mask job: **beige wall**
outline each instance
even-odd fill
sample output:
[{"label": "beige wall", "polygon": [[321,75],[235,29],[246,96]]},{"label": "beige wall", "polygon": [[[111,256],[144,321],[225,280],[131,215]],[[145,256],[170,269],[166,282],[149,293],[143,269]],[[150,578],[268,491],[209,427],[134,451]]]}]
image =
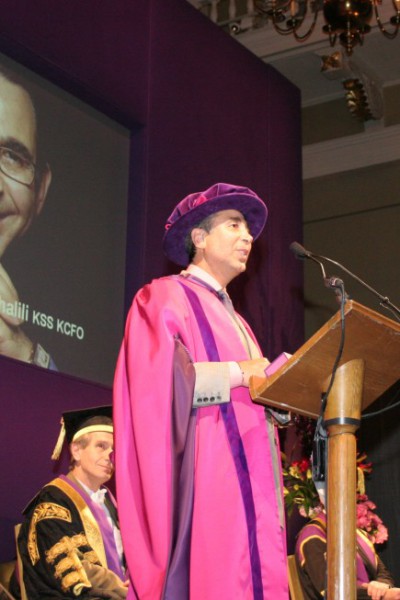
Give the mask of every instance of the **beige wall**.
[{"label": "beige wall", "polygon": [[[385,112],[385,121],[363,123],[355,119],[348,110],[343,97],[324,104],[305,108],[302,113],[303,149],[314,148],[313,165],[320,159],[320,169],[330,173],[317,177],[318,169],[314,169],[310,178],[305,178],[303,182],[304,231],[304,246],[315,253],[327,256],[341,263],[384,296],[388,296],[392,303],[400,307],[400,141],[393,132],[399,131],[400,115],[400,84],[383,89]],[[305,328],[307,339],[340,307],[332,290],[325,288],[319,266],[311,261],[305,261],[304,267]],[[391,313],[379,306],[379,299],[334,265],[327,264],[327,274],[342,277],[350,297],[389,317]],[[350,162],[356,162],[361,154],[369,165],[358,164],[356,169],[345,170]],[[342,151],[334,148],[335,142],[348,156],[336,170],[334,164],[342,155]],[[320,158],[319,149],[326,151],[327,145],[330,149]],[[376,153],[380,164],[373,164]],[[385,150],[386,134],[390,144]],[[376,137],[369,135],[370,131],[378,133]],[[352,147],[353,139],[358,141]],[[352,140],[347,147],[347,140]]]},{"label": "beige wall", "polygon": [[[400,160],[393,161],[303,180],[304,216],[304,246],[315,253],[327,256],[341,263],[399,307],[400,300]],[[324,105],[303,109],[303,141],[307,144],[316,144],[348,136],[363,135],[364,124],[356,121],[346,110],[345,102],[339,99]],[[333,292],[324,286],[319,266],[311,261],[306,261],[304,265],[305,299],[305,322],[306,338],[310,337],[339,307]],[[379,300],[335,266],[327,263],[327,274],[342,277],[350,297],[390,317],[391,313],[379,306]],[[390,126],[400,123],[400,111],[393,99],[398,88],[385,90],[386,115],[390,115],[389,122],[381,124],[381,131],[390,132]],[[388,151],[388,161],[394,156]],[[364,131],[368,132],[368,124]]]},{"label": "beige wall", "polygon": [[[304,245],[309,250],[329,257],[341,263],[398,306],[400,305],[400,161],[323,177],[304,182]],[[305,324],[307,337],[317,330],[338,308],[333,292],[324,287],[319,267],[311,261],[307,261],[304,266],[305,288]],[[327,274],[342,277],[350,297],[388,316],[388,312],[379,306],[379,299],[335,266],[327,264]]]}]

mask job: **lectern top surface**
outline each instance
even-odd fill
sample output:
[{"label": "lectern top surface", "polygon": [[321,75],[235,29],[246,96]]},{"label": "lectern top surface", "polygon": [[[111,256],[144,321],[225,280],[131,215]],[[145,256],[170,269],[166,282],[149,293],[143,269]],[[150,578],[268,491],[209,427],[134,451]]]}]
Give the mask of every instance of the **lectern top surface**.
[{"label": "lectern top surface", "polygon": [[[316,418],[320,411],[321,395],[325,390],[326,382],[330,375],[339,349],[341,334],[341,316],[339,311],[319,330],[277,371],[267,379],[252,377],[250,385],[250,392],[254,401]],[[365,364],[365,378],[363,388],[362,410],[366,408],[400,378],[400,324],[354,301],[347,301],[345,308],[345,342],[342,356],[339,366],[355,359],[363,359]]]}]

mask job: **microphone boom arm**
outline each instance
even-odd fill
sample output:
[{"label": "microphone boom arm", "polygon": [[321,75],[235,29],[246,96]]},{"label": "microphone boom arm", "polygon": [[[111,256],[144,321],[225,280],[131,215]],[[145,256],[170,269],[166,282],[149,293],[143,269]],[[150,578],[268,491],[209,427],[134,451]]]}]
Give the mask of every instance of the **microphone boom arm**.
[{"label": "microphone boom arm", "polygon": [[380,305],[395,314],[395,316],[400,317],[400,309],[391,302],[387,296],[382,295],[368,284],[352,272],[345,267],[340,263],[334,260],[324,256],[314,254],[310,254],[310,258],[314,257],[321,260],[325,260],[335,265],[350,276],[367,289],[377,297],[380,301]]},{"label": "microphone boom arm", "polygon": [[[325,256],[315,254],[305,249],[302,245],[297,242],[292,242],[290,245],[290,250],[295,254],[297,258],[302,259],[308,258],[313,260],[320,265],[324,279],[328,287],[338,287],[332,284],[333,277],[329,280],[326,279],[325,269],[320,261],[324,260],[337,266],[338,267],[379,298],[381,306],[391,311],[400,322],[400,309],[391,302],[387,296],[383,296],[368,284],[340,263]],[[342,283],[340,279],[338,282]]]}]

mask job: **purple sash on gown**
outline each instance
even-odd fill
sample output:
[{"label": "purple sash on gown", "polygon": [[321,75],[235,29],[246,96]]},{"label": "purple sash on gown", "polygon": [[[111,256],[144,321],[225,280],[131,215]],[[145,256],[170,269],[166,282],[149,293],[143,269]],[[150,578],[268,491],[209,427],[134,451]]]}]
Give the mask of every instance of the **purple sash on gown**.
[{"label": "purple sash on gown", "polygon": [[[107,568],[111,570],[123,580],[126,578],[121,565],[119,561],[119,557],[116,546],[113,531],[105,512],[99,505],[91,501],[90,496],[78,485],[72,480],[64,475],[59,477],[79,494],[88,506],[94,517],[98,525],[102,535],[105,551],[107,563]],[[114,504],[116,504],[109,490],[106,491]]]},{"label": "purple sash on gown", "polygon": [[[245,511],[247,527],[254,600],[263,600],[264,596],[261,572],[261,564],[256,531],[256,515],[247,461],[232,402],[220,405],[220,410],[224,422],[239,483]],[[207,353],[210,362],[220,362],[219,354],[212,330],[197,295],[191,289],[178,279],[180,284],[184,290],[195,314]]]}]

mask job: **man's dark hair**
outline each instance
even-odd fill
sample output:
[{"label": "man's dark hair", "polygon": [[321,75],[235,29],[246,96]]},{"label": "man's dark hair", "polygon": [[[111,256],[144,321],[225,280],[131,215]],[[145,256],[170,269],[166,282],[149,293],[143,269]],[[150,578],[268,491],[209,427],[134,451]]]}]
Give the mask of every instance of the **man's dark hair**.
[{"label": "man's dark hair", "polygon": [[199,228],[205,230],[208,234],[212,227],[213,222],[214,214],[211,214],[193,227],[187,235],[185,239],[185,248],[189,258],[189,263],[192,261],[196,253],[196,249],[193,243],[191,236],[193,229]]}]

